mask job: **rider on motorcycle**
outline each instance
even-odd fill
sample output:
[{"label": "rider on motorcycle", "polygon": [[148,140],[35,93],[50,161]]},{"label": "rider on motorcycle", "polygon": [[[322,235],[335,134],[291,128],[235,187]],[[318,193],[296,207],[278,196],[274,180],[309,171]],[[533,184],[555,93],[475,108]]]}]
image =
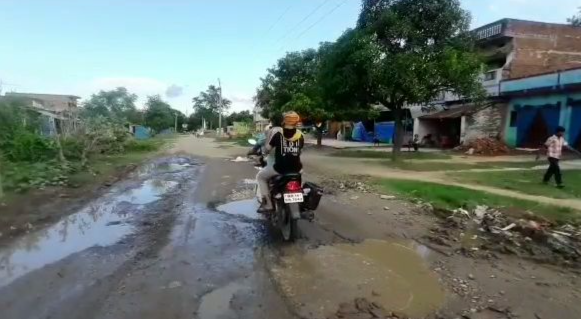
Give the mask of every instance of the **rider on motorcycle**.
[{"label": "rider on motorcycle", "polygon": [[[268,183],[270,179],[278,175],[298,173],[302,170],[302,164],[300,160],[300,156],[304,143],[304,138],[301,131],[296,128],[300,120],[299,115],[295,112],[291,111],[283,114],[283,130],[273,128],[268,132],[264,147],[265,155],[270,153],[273,155],[268,157],[267,164],[257,175],[257,182],[263,198],[262,204],[258,211],[261,212],[269,212],[274,209],[272,201],[270,197]],[[270,160],[274,157],[274,161]]]}]

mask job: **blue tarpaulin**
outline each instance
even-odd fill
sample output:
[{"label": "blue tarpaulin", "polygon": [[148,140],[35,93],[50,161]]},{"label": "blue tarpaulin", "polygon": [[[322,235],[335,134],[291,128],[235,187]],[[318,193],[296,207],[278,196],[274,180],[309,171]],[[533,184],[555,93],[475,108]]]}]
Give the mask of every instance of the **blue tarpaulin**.
[{"label": "blue tarpaulin", "polygon": [[370,141],[365,127],[363,123],[362,122],[358,122],[354,127],[352,133],[352,139],[353,141],[366,142]]},{"label": "blue tarpaulin", "polygon": [[139,140],[149,139],[150,138],[150,134],[149,129],[143,126],[135,126],[134,129],[134,137]]},{"label": "blue tarpaulin", "polygon": [[380,142],[387,143],[392,143],[393,138],[395,129],[394,126],[394,122],[381,122],[375,124],[375,136]]}]

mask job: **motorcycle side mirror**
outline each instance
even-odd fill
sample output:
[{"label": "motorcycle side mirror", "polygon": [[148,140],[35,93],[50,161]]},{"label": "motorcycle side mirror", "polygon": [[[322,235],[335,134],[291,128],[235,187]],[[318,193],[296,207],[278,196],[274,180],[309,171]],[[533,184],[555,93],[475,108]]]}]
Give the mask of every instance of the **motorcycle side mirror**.
[{"label": "motorcycle side mirror", "polygon": [[248,143],[251,145],[257,145],[257,140],[253,139],[248,139]]}]

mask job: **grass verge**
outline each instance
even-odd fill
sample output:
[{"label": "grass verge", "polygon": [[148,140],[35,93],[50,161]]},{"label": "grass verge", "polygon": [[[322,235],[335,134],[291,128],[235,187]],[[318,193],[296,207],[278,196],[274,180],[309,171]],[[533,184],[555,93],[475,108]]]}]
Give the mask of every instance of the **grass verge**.
[{"label": "grass verge", "polygon": [[432,161],[428,162],[414,161],[394,161],[388,160],[382,164],[394,169],[414,171],[458,171],[480,169],[493,169],[516,168],[522,168],[524,169],[531,168],[539,164],[535,162],[484,162],[472,164],[467,163],[447,162],[442,162]]},{"label": "grass verge", "polygon": [[[336,157],[357,158],[386,159],[391,161],[391,152],[380,151],[364,150],[342,150],[334,153],[331,155]],[[452,158],[449,154],[438,152],[403,152],[399,155],[401,160],[407,160],[411,159],[418,160],[432,160],[441,159],[443,160]]]},{"label": "grass verge", "polygon": [[475,173],[469,173],[447,174],[452,178],[464,183],[472,183],[482,185],[491,186],[504,189],[511,190],[533,195],[538,195],[556,198],[572,198],[577,199],[581,198],[581,170],[564,170],[563,174],[566,185],[566,189],[558,189],[551,185],[545,185],[541,183],[545,171],[541,170],[534,170],[530,171],[519,171],[497,172]]},{"label": "grass verge", "polygon": [[504,212],[515,214],[522,214],[528,211],[556,222],[564,223],[579,219],[581,212],[572,209],[546,205],[534,202],[496,195],[455,186],[451,186],[425,182],[387,179],[380,179],[375,181],[380,190],[384,192],[396,194],[407,199],[412,200],[418,199],[430,203],[437,208],[450,210],[462,207],[470,210],[478,205],[484,205],[498,209]]}]

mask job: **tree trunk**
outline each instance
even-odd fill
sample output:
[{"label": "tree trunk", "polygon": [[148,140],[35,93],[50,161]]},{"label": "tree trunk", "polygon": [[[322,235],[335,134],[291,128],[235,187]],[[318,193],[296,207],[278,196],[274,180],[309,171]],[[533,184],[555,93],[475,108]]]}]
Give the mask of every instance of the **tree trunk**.
[{"label": "tree trunk", "polygon": [[322,131],[318,130],[316,131],[317,133],[316,135],[317,139],[317,147],[322,147]]},{"label": "tree trunk", "polygon": [[397,160],[398,156],[400,155],[403,144],[403,140],[405,132],[404,128],[403,117],[403,109],[399,106],[395,106],[391,109],[394,115],[394,121],[395,125],[393,146],[392,157],[393,160]]},{"label": "tree trunk", "polygon": [[58,150],[59,160],[61,163],[65,163],[66,161],[66,157],[65,159],[64,152],[62,147],[61,138],[61,134],[57,133],[55,138],[56,144]]}]

